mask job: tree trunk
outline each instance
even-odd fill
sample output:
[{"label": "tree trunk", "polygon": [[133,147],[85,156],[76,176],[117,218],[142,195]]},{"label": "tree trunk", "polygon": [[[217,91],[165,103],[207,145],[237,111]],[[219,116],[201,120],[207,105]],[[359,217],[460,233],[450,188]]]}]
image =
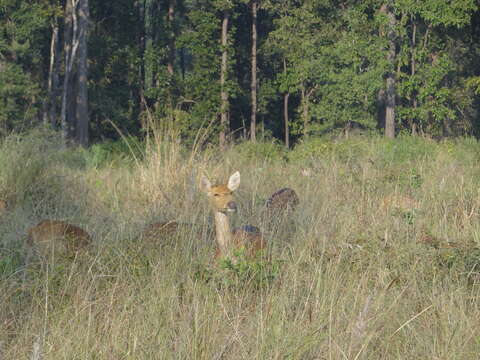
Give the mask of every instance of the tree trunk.
[{"label": "tree trunk", "polygon": [[141,130],[144,132],[147,129],[144,115],[146,111],[145,105],[145,96],[144,92],[146,87],[145,84],[145,46],[146,42],[145,29],[145,4],[144,0],[137,2],[138,8],[138,12],[139,20],[137,32],[137,39],[139,46],[140,57],[143,61],[139,61],[138,70],[139,83],[138,90],[138,100],[140,116],[138,117]]},{"label": "tree trunk", "polygon": [[56,124],[57,95],[58,87],[59,56],[59,32],[58,21],[56,17],[52,26],[52,35],[50,47],[50,55],[49,74],[48,74],[46,107],[43,116],[43,122],[46,127],[49,123],[53,128]]},{"label": "tree trunk", "polygon": [[222,53],[221,64],[220,82],[221,88],[221,99],[220,122],[220,130],[219,143],[221,151],[226,149],[226,137],[227,131],[229,127],[228,120],[228,109],[229,105],[228,92],[226,84],[227,74],[228,67],[227,66],[228,55],[227,48],[228,25],[229,19],[229,14],[226,9],[223,13],[221,40]]},{"label": "tree trunk", "polygon": [[250,138],[252,142],[256,142],[256,126],[257,118],[256,120],[257,110],[257,12],[258,0],[252,0],[252,48],[251,71],[251,117]]},{"label": "tree trunk", "polygon": [[67,108],[70,102],[69,92],[70,88],[70,78],[73,65],[74,53],[73,49],[74,29],[74,19],[75,7],[74,0],[67,0],[65,5],[64,34],[64,55],[65,57],[63,87],[62,92],[61,115],[61,128],[62,138],[65,145],[70,135],[70,123],[71,119],[67,116],[68,111]]},{"label": "tree trunk", "polygon": [[387,59],[390,64],[390,70],[387,75],[386,84],[386,103],[385,126],[385,136],[389,138],[395,138],[395,118],[396,94],[395,66],[396,52],[396,41],[395,26],[396,24],[395,15],[392,10],[390,1],[386,8],[387,14],[389,21],[389,25],[387,33],[387,36],[389,40],[389,47],[387,57]]},{"label": "tree trunk", "polygon": [[180,50],[180,64],[182,80],[185,80],[185,71],[186,73],[185,65],[186,67],[185,60],[185,50],[186,49],[182,48]]},{"label": "tree trunk", "polygon": [[308,139],[309,134],[308,130],[309,122],[309,98],[311,95],[313,91],[313,89],[307,92],[306,89],[303,88],[301,91],[302,114],[303,124],[304,122],[303,136]]},{"label": "tree trunk", "polygon": [[288,150],[289,147],[289,119],[288,110],[289,106],[288,103],[290,94],[288,92],[284,94],[284,117],[285,137],[285,145]]},{"label": "tree trunk", "polygon": [[[416,35],[417,25],[415,20],[413,17],[412,45],[411,64],[411,73],[412,79],[416,74]],[[415,118],[416,114],[411,120],[411,132],[413,136],[416,136],[418,132],[417,125],[417,119]],[[412,96],[412,104],[414,111],[415,115],[418,105],[417,97],[417,93],[416,89],[413,89]]]},{"label": "tree trunk", "polygon": [[89,7],[88,0],[80,0],[78,12],[78,36],[79,46],[78,55],[77,84],[78,88],[76,96],[76,122],[75,126],[77,143],[85,147],[88,146],[89,135],[88,132],[89,123],[88,104],[88,65],[87,61],[88,57],[88,46],[87,42],[88,36]]},{"label": "tree trunk", "polygon": [[154,6],[154,0],[145,0],[144,13],[144,26],[145,30],[144,45],[144,54],[143,58],[144,64],[144,81],[145,91],[150,90],[154,85],[155,74],[154,73],[154,39],[155,35],[154,20],[155,13]]},{"label": "tree trunk", "polygon": [[[290,94],[287,90],[284,96],[284,118],[285,138],[285,145],[288,150],[289,147],[289,112],[288,114],[289,109],[289,105],[288,103]],[[283,59],[283,68],[285,76],[286,76],[287,72],[287,66],[286,61],[287,60]]]},{"label": "tree trunk", "polygon": [[168,73],[171,77],[174,75],[175,49],[175,10],[176,0],[169,0],[168,16],[169,32],[169,48],[167,69]]}]

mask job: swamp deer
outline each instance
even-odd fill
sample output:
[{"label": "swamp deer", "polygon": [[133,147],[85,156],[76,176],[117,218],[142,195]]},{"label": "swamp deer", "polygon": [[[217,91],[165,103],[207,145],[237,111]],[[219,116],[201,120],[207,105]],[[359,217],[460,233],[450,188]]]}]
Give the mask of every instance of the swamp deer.
[{"label": "swamp deer", "polygon": [[58,220],[43,220],[35,226],[31,227],[28,231],[26,244],[28,249],[27,262],[32,255],[36,253],[43,258],[47,258],[52,252],[61,256],[69,258],[74,256],[79,252],[87,248],[91,241],[90,235],[80,227]]},{"label": "swamp deer", "polygon": [[299,199],[298,196],[294,190],[290,188],[282,188],[271,195],[269,199],[266,200],[265,205],[265,210],[266,216],[273,218],[279,216],[283,216],[286,214],[291,214],[295,209],[299,203]]},{"label": "swamp deer", "polygon": [[[193,224],[186,223],[174,221],[169,221],[165,222],[152,223],[145,227],[141,234],[141,238],[147,241],[147,243],[159,245],[158,241],[173,237],[177,234],[182,233],[186,234],[192,232]],[[193,232],[202,237],[202,232],[197,229]]]},{"label": "swamp deer", "polygon": [[232,193],[239,188],[240,182],[240,174],[238,171],[230,176],[227,184],[217,185],[212,185],[206,176],[202,176],[201,183],[201,189],[207,194],[213,213],[214,211],[215,228],[217,244],[216,258],[223,257],[231,257],[234,249],[244,249],[248,257],[254,257],[260,251],[266,249],[266,242],[258,228],[249,225],[238,228],[233,231],[231,230],[228,215],[237,211],[237,206]]},{"label": "swamp deer", "polygon": [[3,200],[0,199],[0,215],[5,214],[7,211],[7,202]]},{"label": "swamp deer", "polygon": [[383,197],[381,205],[381,209],[384,211],[395,210],[399,210],[404,212],[411,211],[415,210],[420,208],[419,202],[409,196],[395,193]]}]

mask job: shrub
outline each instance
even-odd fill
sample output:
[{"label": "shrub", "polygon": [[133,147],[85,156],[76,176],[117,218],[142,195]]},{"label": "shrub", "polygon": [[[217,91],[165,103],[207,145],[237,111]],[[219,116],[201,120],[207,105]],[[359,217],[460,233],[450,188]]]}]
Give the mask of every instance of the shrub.
[{"label": "shrub", "polygon": [[259,142],[253,143],[249,141],[245,141],[233,147],[229,152],[233,152],[245,160],[268,161],[273,161],[282,159],[285,156],[286,152],[285,148],[281,145],[275,142]]}]

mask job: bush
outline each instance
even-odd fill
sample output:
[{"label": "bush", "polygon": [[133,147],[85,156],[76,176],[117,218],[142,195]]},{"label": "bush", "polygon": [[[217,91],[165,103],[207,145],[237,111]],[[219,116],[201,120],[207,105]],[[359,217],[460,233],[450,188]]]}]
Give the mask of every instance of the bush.
[{"label": "bush", "polygon": [[259,258],[255,259],[251,259],[246,256],[243,251],[239,250],[233,254],[233,259],[225,258],[220,260],[217,268],[211,268],[200,265],[197,269],[196,274],[196,278],[201,279],[207,282],[211,282],[221,288],[226,287],[228,288],[237,286],[244,287],[247,283],[255,289],[264,288],[270,286],[281,273],[281,269],[282,261],[278,260],[270,261]]},{"label": "bush", "polygon": [[288,155],[288,159],[298,163],[314,160],[318,158],[327,158],[332,157],[343,162],[347,162],[360,159],[369,153],[368,142],[365,141],[364,137],[353,137],[349,139],[331,140],[321,137],[323,138],[310,138],[297,145]]},{"label": "bush", "polygon": [[35,130],[25,134],[14,134],[7,137],[3,140],[0,146],[0,198],[4,198],[8,202],[21,202],[28,198],[36,198],[44,192],[55,191],[52,187],[55,183],[56,174],[51,169],[53,165],[59,161],[63,153],[60,137],[54,132],[43,130]]},{"label": "bush", "polygon": [[230,151],[236,153],[234,154],[238,156],[245,160],[266,161],[273,161],[283,159],[286,153],[285,148],[281,145],[275,142],[259,142],[253,143],[249,141],[245,141],[233,147]]},{"label": "bush", "polygon": [[123,163],[137,159],[143,159],[145,152],[145,147],[143,143],[141,143],[139,139],[135,137],[130,137],[115,141],[108,141],[101,143],[93,144],[89,149],[85,150],[84,156],[87,166],[97,168],[117,163]]}]

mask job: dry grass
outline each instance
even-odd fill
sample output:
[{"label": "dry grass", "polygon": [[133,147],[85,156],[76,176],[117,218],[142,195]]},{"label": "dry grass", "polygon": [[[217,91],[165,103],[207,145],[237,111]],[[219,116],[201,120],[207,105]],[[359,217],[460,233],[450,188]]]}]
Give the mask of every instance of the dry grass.
[{"label": "dry grass", "polygon": [[[385,140],[369,139],[328,145],[320,156],[310,157],[305,152],[290,162],[238,156],[234,149],[221,155],[209,151],[181,152],[178,143],[154,143],[145,159],[128,166],[79,167],[61,159],[53,164],[64,180],[56,182],[54,192],[35,193],[35,205],[26,197],[0,219],[0,241],[2,253],[0,292],[0,359],[30,359],[35,347],[43,359],[432,359],[475,359],[480,351],[480,312],[478,276],[479,250],[479,171],[473,156],[480,148],[476,143],[434,144],[398,139],[395,146]],[[248,277],[223,269],[210,281],[200,274],[210,270],[215,245],[204,229],[212,226],[207,204],[196,184],[202,172],[223,181],[233,170],[239,170],[243,178],[237,196],[241,211],[235,220],[236,225],[248,223],[265,229],[265,219],[260,218],[262,202],[281,187],[290,186],[298,192],[301,203],[292,218],[280,219],[266,231],[278,269],[273,279],[260,285]],[[71,261],[56,260],[29,269],[28,283],[22,283],[23,239],[27,227],[46,215],[80,225],[93,235],[94,243],[88,254]],[[157,244],[140,244],[138,235],[147,223],[174,220],[195,224],[191,232],[185,231]],[[415,208],[390,207],[387,211],[382,205],[390,194],[415,200]],[[424,156],[408,155],[426,148]],[[425,237],[435,238],[434,247]]]}]

